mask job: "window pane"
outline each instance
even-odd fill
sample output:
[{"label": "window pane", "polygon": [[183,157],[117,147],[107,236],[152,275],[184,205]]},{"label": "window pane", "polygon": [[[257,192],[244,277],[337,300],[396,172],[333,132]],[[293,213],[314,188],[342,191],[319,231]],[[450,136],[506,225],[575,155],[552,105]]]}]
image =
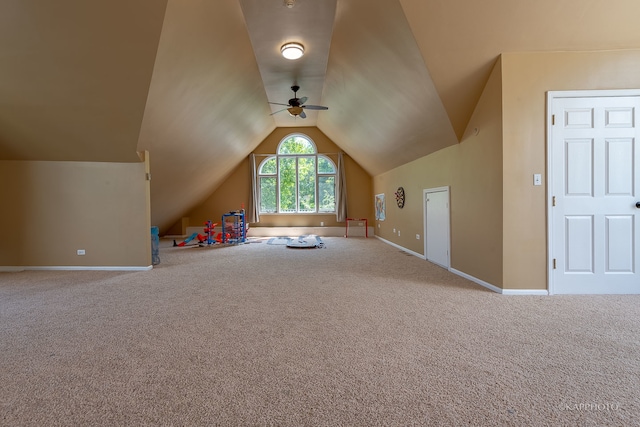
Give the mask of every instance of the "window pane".
[{"label": "window pane", "polygon": [[259,181],[260,183],[260,212],[267,213],[271,213],[276,212],[276,189],[277,181],[275,176],[273,177],[260,177]]},{"label": "window pane", "polygon": [[280,144],[278,154],[315,154],[315,148],[313,144],[307,139],[300,136],[292,136]]},{"label": "window pane", "polygon": [[261,168],[260,166],[259,174],[276,174],[276,159],[275,157],[271,157],[263,162]]},{"label": "window pane", "polygon": [[319,200],[319,212],[335,212],[335,176],[318,176]]},{"label": "window pane", "polygon": [[295,157],[279,157],[280,201],[280,212],[296,212],[296,161]]},{"label": "window pane", "polygon": [[315,177],[316,179],[315,157],[298,157],[298,177],[299,199],[299,212],[316,212],[315,195]]},{"label": "window pane", "polygon": [[332,162],[327,158],[323,156],[318,156],[318,173],[335,173],[335,168]]}]

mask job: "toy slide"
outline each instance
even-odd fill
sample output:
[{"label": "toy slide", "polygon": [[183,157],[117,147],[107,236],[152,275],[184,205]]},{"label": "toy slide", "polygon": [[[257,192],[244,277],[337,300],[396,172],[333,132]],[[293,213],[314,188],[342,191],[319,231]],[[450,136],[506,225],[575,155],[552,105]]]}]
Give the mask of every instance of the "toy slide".
[{"label": "toy slide", "polygon": [[175,239],[173,242],[173,246],[176,247],[183,247],[196,238],[198,239],[198,244],[205,242],[207,239],[207,237],[202,235],[198,233],[194,233],[182,242],[181,243],[177,243]]}]

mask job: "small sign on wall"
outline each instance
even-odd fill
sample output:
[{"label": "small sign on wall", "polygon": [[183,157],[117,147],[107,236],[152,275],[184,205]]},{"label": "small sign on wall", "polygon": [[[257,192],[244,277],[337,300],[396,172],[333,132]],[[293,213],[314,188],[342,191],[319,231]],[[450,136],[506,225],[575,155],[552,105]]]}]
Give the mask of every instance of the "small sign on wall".
[{"label": "small sign on wall", "polygon": [[384,221],[386,216],[386,212],[385,197],[384,193],[379,194],[375,195],[375,216],[376,220],[380,221]]}]

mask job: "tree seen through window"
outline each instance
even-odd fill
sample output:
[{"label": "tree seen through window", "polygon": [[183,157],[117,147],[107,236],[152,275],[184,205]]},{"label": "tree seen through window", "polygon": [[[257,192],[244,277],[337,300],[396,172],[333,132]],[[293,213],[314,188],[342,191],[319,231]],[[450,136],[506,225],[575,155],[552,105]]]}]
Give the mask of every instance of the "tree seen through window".
[{"label": "tree seen through window", "polygon": [[260,213],[330,213],[335,212],[335,194],[336,168],[332,160],[327,156],[318,154],[314,144],[308,137],[298,134],[286,137],[279,145],[276,155],[268,157],[261,163],[258,171],[260,198]]}]

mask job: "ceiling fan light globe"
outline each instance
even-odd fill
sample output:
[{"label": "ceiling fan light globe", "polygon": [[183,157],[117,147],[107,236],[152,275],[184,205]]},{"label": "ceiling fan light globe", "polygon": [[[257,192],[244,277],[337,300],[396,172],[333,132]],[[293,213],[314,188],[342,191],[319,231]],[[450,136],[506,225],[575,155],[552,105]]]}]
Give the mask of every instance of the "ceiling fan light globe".
[{"label": "ceiling fan light globe", "polygon": [[303,110],[302,107],[297,106],[293,106],[293,107],[287,109],[290,115],[295,117],[300,115],[301,114]]},{"label": "ceiling fan light globe", "polygon": [[281,53],[284,58],[291,60],[295,60],[301,58],[304,54],[304,46],[299,43],[285,43],[281,48]]}]

